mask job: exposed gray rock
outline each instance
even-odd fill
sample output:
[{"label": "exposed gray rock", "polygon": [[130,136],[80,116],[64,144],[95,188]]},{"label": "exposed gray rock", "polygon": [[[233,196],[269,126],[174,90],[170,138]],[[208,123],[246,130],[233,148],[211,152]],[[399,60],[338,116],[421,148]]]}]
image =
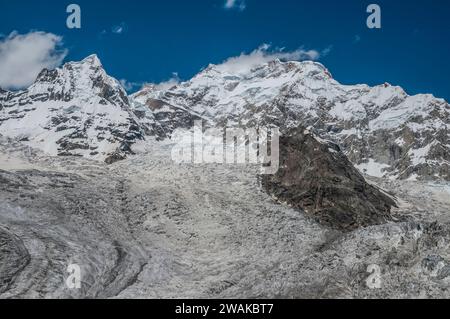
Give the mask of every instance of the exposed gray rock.
[{"label": "exposed gray rock", "polygon": [[321,140],[312,133],[300,127],[291,130],[280,138],[280,168],[275,175],[263,175],[262,184],[267,191],[280,201],[302,210],[324,225],[342,231],[350,231],[362,227],[385,223],[391,219],[390,210],[395,204],[394,200],[375,187],[367,183],[362,175],[356,170],[337,145],[331,142]]}]

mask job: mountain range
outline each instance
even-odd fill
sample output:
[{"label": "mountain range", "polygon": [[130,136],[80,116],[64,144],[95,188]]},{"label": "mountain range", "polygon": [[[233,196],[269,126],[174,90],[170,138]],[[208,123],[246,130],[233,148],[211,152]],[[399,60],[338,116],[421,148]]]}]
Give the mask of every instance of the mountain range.
[{"label": "mountain range", "polygon": [[133,144],[152,135],[160,139],[170,138],[175,129],[192,127],[195,120],[202,120],[209,126],[248,128],[262,126],[277,126],[284,132],[297,126],[308,127],[321,137],[337,143],[353,164],[362,172],[372,176],[394,179],[450,180],[450,106],[446,101],[427,94],[410,96],[401,88],[387,83],[373,87],[365,85],[341,85],[322,64],[315,62],[284,62],[277,60],[250,67],[230,67],[226,65],[210,65],[188,81],[166,86],[150,84],[129,96],[117,80],[107,75],[98,57],[93,54],[80,62],[70,62],[55,70],[43,70],[32,85],[26,90],[10,92],[0,89],[0,134],[10,137],[42,150],[51,155],[79,156],[112,163],[134,153]]},{"label": "mountain range", "polygon": [[[449,298],[450,270],[449,103],[429,95],[409,96],[402,88],[386,84],[376,86],[339,84],[322,64],[315,62],[283,62],[278,60],[250,66],[232,64],[210,65],[188,81],[169,84],[149,84],[129,96],[118,80],[108,75],[95,54],[79,62],[70,62],[55,70],[42,70],[33,84],[26,89],[17,91],[0,90],[0,298],[380,298]],[[178,163],[171,157],[178,132],[192,127],[197,120],[207,128],[279,127],[279,169],[274,175],[262,175],[260,165],[241,165]],[[79,290],[67,285],[69,265],[79,265],[82,275]],[[381,288],[372,286],[374,277]]]}]

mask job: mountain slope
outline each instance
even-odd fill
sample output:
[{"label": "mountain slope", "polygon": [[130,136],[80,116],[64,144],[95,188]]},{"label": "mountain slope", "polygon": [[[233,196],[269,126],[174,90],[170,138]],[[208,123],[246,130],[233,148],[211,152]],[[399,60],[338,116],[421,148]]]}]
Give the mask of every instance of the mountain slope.
[{"label": "mountain slope", "polygon": [[134,114],[130,111],[128,97],[118,81],[107,75],[96,55],[92,55],[80,62],[71,62],[66,64],[61,68],[53,70],[43,70],[34,83],[28,89],[17,92],[0,92],[0,134],[20,140],[32,147],[36,147],[51,155],[66,155],[81,156],[109,162],[123,158],[127,153],[131,153],[131,145],[138,140],[143,139],[143,133]]},{"label": "mountain slope", "polygon": [[34,84],[25,90],[17,92],[0,91],[0,134],[20,140],[51,155],[69,155],[82,156],[111,163],[133,153],[132,144],[150,134],[161,139],[170,137],[176,128],[191,128],[195,120],[202,119],[211,126],[233,126],[248,127],[276,125],[284,132],[298,126],[312,127],[315,133],[338,144],[354,165],[361,171],[373,176],[400,179],[450,180],[450,108],[447,102],[429,95],[408,96],[401,88],[385,84],[373,87],[365,85],[340,85],[324,66],[315,62],[282,62],[277,60],[250,68],[236,69],[221,65],[211,65],[190,80],[167,88],[150,84],[129,98],[119,82],[107,75],[97,57],[93,55],[80,62],[71,62],[56,70],[43,70]]},{"label": "mountain slope", "polygon": [[[0,159],[0,289],[0,298],[293,298],[450,298],[450,251],[449,188],[443,196],[436,197],[438,188],[416,181],[392,181],[391,191],[405,203],[414,204],[400,213],[411,221],[399,223],[394,222],[359,229],[345,234],[326,228],[294,209],[277,203],[266,193],[258,190],[257,167],[213,164],[205,166],[175,164],[170,158],[173,142],[168,140],[158,143],[150,140],[145,152],[110,165],[81,158],[49,157],[36,153],[32,158],[15,143],[0,138],[0,155],[11,157],[10,164]],[[76,263],[82,268],[82,289],[68,289],[65,283],[68,276],[67,266]],[[376,264],[381,268],[382,289],[369,289],[367,281],[369,277],[368,266]]]},{"label": "mountain slope", "polygon": [[158,123],[165,133],[170,135],[172,128],[178,125],[178,118],[172,119],[170,110],[178,110],[186,119],[192,116],[202,118],[215,125],[222,125],[247,127],[272,124],[286,130],[299,125],[312,126],[319,135],[330,139],[342,146],[345,153],[361,170],[373,175],[404,179],[408,178],[437,179],[450,180],[450,108],[447,102],[429,95],[408,96],[401,88],[385,84],[374,87],[363,85],[342,85],[333,79],[329,71],[321,64],[314,62],[282,62],[278,60],[247,69],[228,68],[224,65],[211,65],[190,80],[167,89],[152,85],[144,88],[132,96],[134,103],[141,106],[146,105],[149,113],[156,114],[153,105],[163,105],[167,113],[158,112],[159,119]]}]

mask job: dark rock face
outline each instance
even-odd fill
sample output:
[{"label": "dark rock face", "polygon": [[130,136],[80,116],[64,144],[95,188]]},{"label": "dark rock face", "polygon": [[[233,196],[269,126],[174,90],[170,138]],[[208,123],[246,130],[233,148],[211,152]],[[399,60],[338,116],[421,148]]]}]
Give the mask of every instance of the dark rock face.
[{"label": "dark rock face", "polygon": [[391,207],[396,205],[394,201],[375,187],[367,183],[363,177],[352,165],[336,144],[319,139],[311,133],[300,128],[288,131],[284,136],[280,137],[280,169],[276,175],[269,175],[262,177],[262,183],[266,191],[278,199],[304,211],[322,224],[331,228],[346,232],[362,227],[384,223],[389,220]]},{"label": "dark rock face", "polygon": [[142,98],[141,103],[136,101],[132,101],[132,110],[139,120],[141,126],[148,135],[157,137],[157,139],[164,139],[170,137],[176,129],[188,129],[194,126],[194,121],[203,119],[201,117],[193,112],[189,112],[183,108],[177,107],[159,100],[150,98],[146,99]]},{"label": "dark rock face", "polygon": [[108,164],[112,164],[119,161],[123,160],[127,157],[119,152],[116,152],[112,154],[105,159],[105,163]]}]

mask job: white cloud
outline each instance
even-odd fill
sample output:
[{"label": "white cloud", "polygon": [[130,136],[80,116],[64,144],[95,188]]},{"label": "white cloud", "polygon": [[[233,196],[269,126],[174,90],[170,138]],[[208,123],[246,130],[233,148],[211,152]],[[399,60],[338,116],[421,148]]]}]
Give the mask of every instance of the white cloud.
[{"label": "white cloud", "polygon": [[118,34],[124,33],[123,32],[124,30],[122,26],[118,26],[114,27],[112,32]]},{"label": "white cloud", "polygon": [[112,32],[116,34],[122,34],[126,32],[127,30],[127,25],[123,22],[119,25],[115,26],[112,28]]},{"label": "white cloud", "polygon": [[52,69],[60,65],[67,54],[67,50],[61,50],[62,41],[62,37],[56,35],[51,33],[39,32],[32,32],[21,35],[16,32],[12,32],[9,36],[0,40],[0,87],[7,89],[19,89],[27,87],[34,82],[38,74],[45,68]]},{"label": "white cloud", "polygon": [[132,91],[133,89],[141,87],[143,83],[141,82],[131,82],[125,79],[122,79],[119,81],[123,88],[127,91]]},{"label": "white cloud", "polygon": [[292,51],[286,51],[283,49],[278,49],[270,50],[270,45],[264,44],[257,49],[248,54],[246,53],[242,53],[238,56],[229,58],[221,64],[216,66],[220,70],[232,73],[246,72],[256,66],[278,59],[284,61],[318,60],[321,54],[315,50],[306,50],[302,48]]},{"label": "white cloud", "polygon": [[174,86],[178,85],[181,81],[179,77],[178,73],[174,72],[169,80],[158,83],[148,83],[144,84],[144,88],[146,86],[153,86],[155,89],[160,90],[167,90],[173,87]]},{"label": "white cloud", "polygon": [[226,0],[224,6],[225,9],[237,9],[240,11],[242,11],[246,9],[246,4],[245,0]]}]

